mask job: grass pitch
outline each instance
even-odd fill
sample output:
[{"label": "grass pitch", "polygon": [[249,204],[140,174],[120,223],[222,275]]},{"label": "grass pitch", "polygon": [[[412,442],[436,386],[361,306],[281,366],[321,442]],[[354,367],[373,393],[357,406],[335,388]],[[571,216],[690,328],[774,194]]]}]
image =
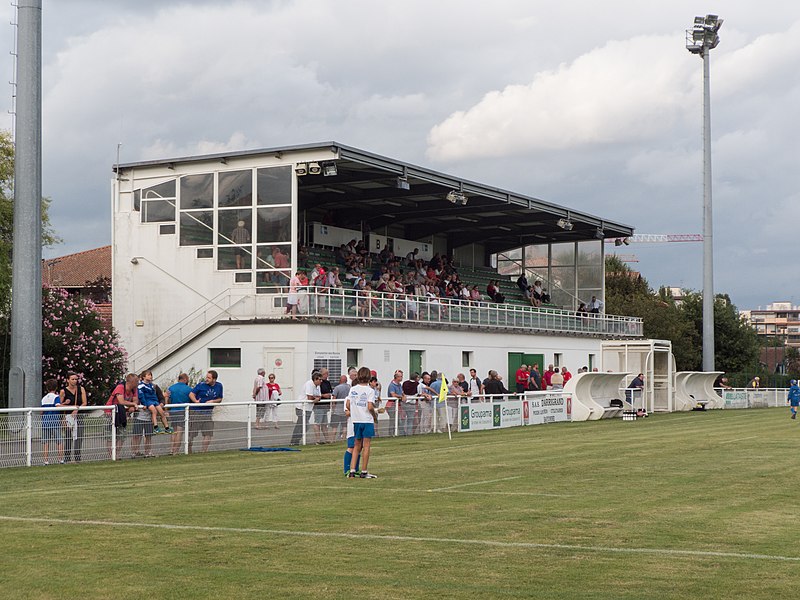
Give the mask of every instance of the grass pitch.
[{"label": "grass pitch", "polygon": [[299,453],[228,452],[139,461],[0,470],[1,594],[9,598],[405,598],[795,598],[800,580],[800,528],[795,517],[798,502],[800,423],[789,420],[788,408],[658,415],[645,420],[563,424],[464,434],[375,440],[371,466],[379,480],[346,480],[342,474],[343,444],[305,448]]}]

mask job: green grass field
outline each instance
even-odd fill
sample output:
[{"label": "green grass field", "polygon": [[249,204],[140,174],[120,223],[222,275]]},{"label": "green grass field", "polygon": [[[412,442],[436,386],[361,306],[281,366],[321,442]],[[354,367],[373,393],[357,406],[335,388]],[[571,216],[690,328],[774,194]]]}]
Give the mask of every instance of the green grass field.
[{"label": "green grass field", "polygon": [[3,544],[0,574],[0,595],[6,598],[375,598],[796,598],[800,575],[798,509],[800,422],[788,420],[788,408],[659,415],[644,420],[562,424],[456,435],[376,440],[370,468],[381,477],[375,480],[347,480],[341,474],[343,445],[309,447],[294,453],[227,452],[139,461],[0,470],[0,532]]}]

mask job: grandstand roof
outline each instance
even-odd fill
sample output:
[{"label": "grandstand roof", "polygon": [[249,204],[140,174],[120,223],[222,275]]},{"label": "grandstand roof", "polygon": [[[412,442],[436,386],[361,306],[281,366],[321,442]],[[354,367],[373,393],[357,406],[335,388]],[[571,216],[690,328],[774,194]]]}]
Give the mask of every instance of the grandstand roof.
[{"label": "grandstand roof", "polygon": [[[457,177],[334,142],[321,143],[120,164],[119,170],[167,164],[171,165],[265,155],[283,157],[294,152],[320,151],[323,161],[335,161],[337,174],[331,176],[307,175],[299,177],[298,199],[300,211],[306,211],[305,222],[321,220],[325,214],[340,226],[355,229],[367,228],[375,232],[385,226],[404,226],[404,239],[424,240],[436,233],[446,233],[451,248],[473,243],[483,243],[489,253],[498,252],[524,245],[597,239],[599,229],[605,237],[627,237],[634,233],[633,227],[541,200],[537,198]],[[466,205],[452,203],[445,198],[450,190],[461,192],[468,198]],[[561,219],[568,219],[574,227],[566,231],[556,224]],[[398,176],[406,179],[409,189],[398,188]]]}]

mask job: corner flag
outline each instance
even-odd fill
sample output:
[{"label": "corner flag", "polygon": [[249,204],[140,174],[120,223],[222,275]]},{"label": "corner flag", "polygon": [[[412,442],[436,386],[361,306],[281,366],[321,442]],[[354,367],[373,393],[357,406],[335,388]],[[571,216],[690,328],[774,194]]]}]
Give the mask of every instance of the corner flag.
[{"label": "corner flag", "polygon": [[448,388],[446,377],[442,373],[442,383],[439,394],[438,401],[439,403],[446,402],[447,398]]}]

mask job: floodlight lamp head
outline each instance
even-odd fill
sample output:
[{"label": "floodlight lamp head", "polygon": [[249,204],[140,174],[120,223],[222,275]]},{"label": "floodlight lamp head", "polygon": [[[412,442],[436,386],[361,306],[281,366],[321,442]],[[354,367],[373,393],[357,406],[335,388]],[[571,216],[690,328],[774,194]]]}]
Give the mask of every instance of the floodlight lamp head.
[{"label": "floodlight lamp head", "polygon": [[318,175],[322,173],[322,168],[319,163],[315,162],[309,162],[308,165],[308,173],[311,175]]},{"label": "floodlight lamp head", "polygon": [[410,190],[410,184],[405,176],[401,176],[397,178],[396,183],[396,188],[399,189],[406,190]]},{"label": "floodlight lamp head", "polygon": [[308,174],[308,164],[306,163],[298,163],[295,167],[295,172],[297,176],[302,176]]},{"label": "floodlight lamp head", "polygon": [[339,173],[335,162],[332,161],[322,162],[322,174],[326,177],[331,176],[335,176]]},{"label": "floodlight lamp head", "polygon": [[594,234],[595,238],[600,240],[604,239],[605,235],[603,230],[601,228],[597,228]]},{"label": "floodlight lamp head", "polygon": [[620,238],[616,238],[614,241],[615,248],[623,245],[623,240]]},{"label": "floodlight lamp head", "polygon": [[629,244],[630,246],[630,238],[627,237],[622,240],[624,245],[628,246]]},{"label": "floodlight lamp head", "polygon": [[574,226],[569,219],[562,218],[557,221],[557,226],[567,231],[571,231],[572,230]]}]

